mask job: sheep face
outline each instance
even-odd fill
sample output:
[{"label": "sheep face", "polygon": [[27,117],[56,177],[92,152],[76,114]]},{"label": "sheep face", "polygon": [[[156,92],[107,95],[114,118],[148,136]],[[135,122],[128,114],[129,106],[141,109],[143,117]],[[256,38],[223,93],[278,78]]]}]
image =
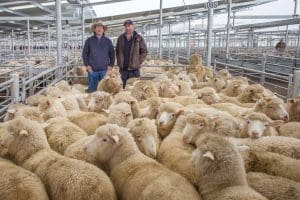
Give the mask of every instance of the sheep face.
[{"label": "sheep face", "polygon": [[228,70],[224,69],[223,69],[219,71],[218,70],[217,75],[218,75],[224,79],[227,80],[231,78],[231,75]]},{"label": "sheep face", "polygon": [[221,90],[225,89],[227,83],[226,80],[223,79],[219,77],[215,77],[209,80],[211,86],[213,86],[217,91],[221,91]]},{"label": "sheep face", "polygon": [[283,105],[283,101],[279,99],[276,97],[267,97],[258,101],[256,105],[255,106],[255,111],[263,112],[264,113],[273,120],[282,120],[286,122],[288,122],[289,118],[289,115]]},{"label": "sheep face", "polygon": [[251,102],[255,102],[263,96],[264,89],[261,85],[257,84],[253,84],[255,85],[250,85],[245,88],[242,93],[241,96],[249,101],[249,103]]},{"label": "sheep face", "polygon": [[141,152],[150,157],[154,158],[156,157],[157,149],[156,141],[157,135],[157,129],[154,120],[150,120],[146,118],[140,118],[134,120],[128,124],[129,131],[133,136],[136,143]]},{"label": "sheep face", "polygon": [[92,98],[88,105],[88,111],[95,112],[100,112],[104,109],[108,109],[108,108],[112,102],[111,95],[111,94],[104,92],[95,92],[92,94]]},{"label": "sheep face", "polygon": [[264,131],[268,129],[268,128],[272,126],[272,127],[276,127],[282,125],[284,122],[282,120],[278,120],[270,122],[258,120],[252,120],[248,119],[247,122],[247,132],[250,138],[253,139],[257,139],[263,136]]},{"label": "sheep face", "polygon": [[215,92],[211,91],[211,92],[209,91],[207,92],[202,92],[198,93],[198,99],[200,99],[204,101],[205,103],[209,105],[212,104],[221,102],[221,99],[218,94],[214,91]]},{"label": "sheep face", "polygon": [[215,122],[220,118],[216,117],[212,117],[208,119],[208,118],[195,114],[188,114],[186,124],[183,130],[183,141],[186,143],[191,144],[195,144],[197,140],[201,135],[201,134],[213,131],[212,129],[215,125]]},{"label": "sheep face", "polygon": [[169,132],[174,125],[176,121],[177,117],[182,111],[174,112],[170,113],[165,111],[161,112],[159,112],[156,119],[156,122],[158,130],[162,137],[168,136]]},{"label": "sheep face", "polygon": [[179,91],[179,90],[178,86],[171,84],[167,84],[169,85],[163,85],[159,86],[159,96],[161,97],[172,98],[176,96]]}]

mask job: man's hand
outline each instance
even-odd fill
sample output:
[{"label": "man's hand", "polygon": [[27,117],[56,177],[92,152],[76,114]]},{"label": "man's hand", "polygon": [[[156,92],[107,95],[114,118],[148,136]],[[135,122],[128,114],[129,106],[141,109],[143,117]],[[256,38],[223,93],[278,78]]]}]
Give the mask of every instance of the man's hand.
[{"label": "man's hand", "polygon": [[93,73],[93,70],[91,66],[89,65],[87,65],[86,68],[87,71],[91,73],[92,71]]},{"label": "man's hand", "polygon": [[107,69],[107,71],[112,71],[113,67],[112,66],[108,66]]}]

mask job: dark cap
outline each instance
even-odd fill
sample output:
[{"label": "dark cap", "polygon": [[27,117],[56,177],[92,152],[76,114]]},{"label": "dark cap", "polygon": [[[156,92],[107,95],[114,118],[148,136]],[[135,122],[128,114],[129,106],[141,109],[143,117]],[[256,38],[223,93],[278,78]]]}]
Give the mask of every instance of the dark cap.
[{"label": "dark cap", "polygon": [[127,25],[128,24],[133,25],[133,21],[129,19],[125,21],[124,20],[123,26]]}]

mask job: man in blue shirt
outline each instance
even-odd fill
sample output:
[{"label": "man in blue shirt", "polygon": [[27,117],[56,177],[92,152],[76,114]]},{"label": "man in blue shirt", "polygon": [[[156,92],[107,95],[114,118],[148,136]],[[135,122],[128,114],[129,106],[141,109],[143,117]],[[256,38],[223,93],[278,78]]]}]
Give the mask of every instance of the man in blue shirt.
[{"label": "man in blue shirt", "polygon": [[104,33],[108,28],[101,22],[97,22],[92,25],[91,29],[94,35],[90,37],[86,40],[82,54],[83,61],[86,68],[88,72],[88,92],[93,92],[97,90],[97,86],[99,82],[106,74],[107,70],[111,70],[114,65],[115,59],[114,47],[111,40],[104,35]]}]

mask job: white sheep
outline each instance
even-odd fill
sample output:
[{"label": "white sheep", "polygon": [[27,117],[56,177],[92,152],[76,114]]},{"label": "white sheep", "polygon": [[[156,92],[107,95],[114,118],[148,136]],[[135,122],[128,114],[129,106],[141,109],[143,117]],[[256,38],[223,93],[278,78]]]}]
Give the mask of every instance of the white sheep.
[{"label": "white sheep", "polygon": [[248,186],[243,160],[236,147],[226,139],[224,137],[212,134],[204,134],[197,142],[197,149],[193,153],[192,158],[195,165],[197,176],[198,174],[199,187],[199,191],[202,197],[206,200],[229,200],[233,199],[254,200],[252,199],[261,200],[265,200],[267,199]]},{"label": "white sheep", "polygon": [[155,123],[155,119],[151,120],[147,118],[137,118],[127,124],[127,127],[132,135],[137,145],[141,152],[150,157],[155,158],[160,144],[160,139],[157,132],[157,128]]},{"label": "white sheep", "polygon": [[300,139],[300,122],[289,122],[285,124],[280,127],[279,132],[281,136],[292,137],[294,137]]},{"label": "white sheep", "polygon": [[6,131],[0,133],[0,152],[3,152],[3,149],[7,149],[7,154],[11,156],[15,163],[26,169],[31,171],[38,175],[44,184],[47,190],[50,199],[64,200],[67,199],[97,199],[101,200],[116,199],[114,188],[110,180],[106,174],[95,166],[84,162],[68,158],[61,155],[50,149],[45,133],[42,127],[36,122],[22,118],[18,118],[7,123],[7,127]]},{"label": "white sheep", "polygon": [[109,169],[109,175],[115,187],[119,198],[124,200],[141,199],[153,199],[160,200],[171,199],[195,199],[199,200],[200,197],[195,189],[186,179],[166,168],[154,160],[141,153],[136,145],[132,136],[127,129],[118,126],[114,124],[108,124],[98,128],[93,138],[86,144],[87,152],[101,162],[107,164]]},{"label": "white sheep", "polygon": [[154,82],[150,80],[140,80],[136,82],[131,91],[131,95],[139,101],[146,100],[152,97],[155,97],[159,95],[156,87]]},{"label": "white sheep", "polygon": [[59,99],[56,99],[48,98],[46,99],[42,99],[38,106],[38,107],[41,111],[43,113],[42,115],[44,120],[47,120],[51,118],[60,116],[61,117],[65,117],[67,116],[67,112],[61,101],[63,100]]},{"label": "white sheep", "polygon": [[91,112],[95,112],[102,113],[103,111],[104,110],[109,108],[109,107],[112,103],[112,95],[109,93],[101,91],[96,91],[98,92],[94,92],[91,94],[91,98],[88,104],[88,111]]},{"label": "white sheep", "polygon": [[207,104],[209,105],[212,104],[218,103],[222,101],[221,99],[214,88],[210,87],[205,87],[201,89],[199,89],[194,91],[197,97]]},{"label": "white sheep", "polygon": [[18,166],[7,160],[0,158],[0,183],[1,187],[0,192],[0,199],[5,200],[47,200],[49,199],[45,188],[40,179],[33,173]]},{"label": "white sheep", "polygon": [[290,121],[298,121],[299,123],[300,119],[300,96],[296,97],[295,97],[291,99],[288,99],[286,104],[285,107],[290,116]]},{"label": "white sheep", "polygon": [[120,92],[114,96],[113,100],[113,104],[115,105],[121,103],[126,103],[130,105],[133,118],[138,118],[140,115],[140,111],[139,104],[136,98],[135,98],[131,95],[126,92]]},{"label": "white sheep", "polygon": [[14,119],[14,118],[22,116],[28,119],[30,119],[38,122],[42,122],[44,121],[43,117],[43,113],[41,112],[39,108],[25,105],[23,104],[13,104],[9,105],[6,113],[4,117],[3,121],[8,121]]},{"label": "white sheep", "polygon": [[129,122],[133,120],[133,118],[130,105],[126,103],[123,102],[115,105],[111,105],[109,108],[109,113],[107,118],[107,122],[109,123],[118,124],[119,126],[126,127]]},{"label": "white sheep", "polygon": [[97,90],[100,91],[104,91],[106,92],[115,94],[122,90],[122,85],[123,85],[119,72],[115,71],[108,71],[104,78],[100,81],[97,87]]}]

